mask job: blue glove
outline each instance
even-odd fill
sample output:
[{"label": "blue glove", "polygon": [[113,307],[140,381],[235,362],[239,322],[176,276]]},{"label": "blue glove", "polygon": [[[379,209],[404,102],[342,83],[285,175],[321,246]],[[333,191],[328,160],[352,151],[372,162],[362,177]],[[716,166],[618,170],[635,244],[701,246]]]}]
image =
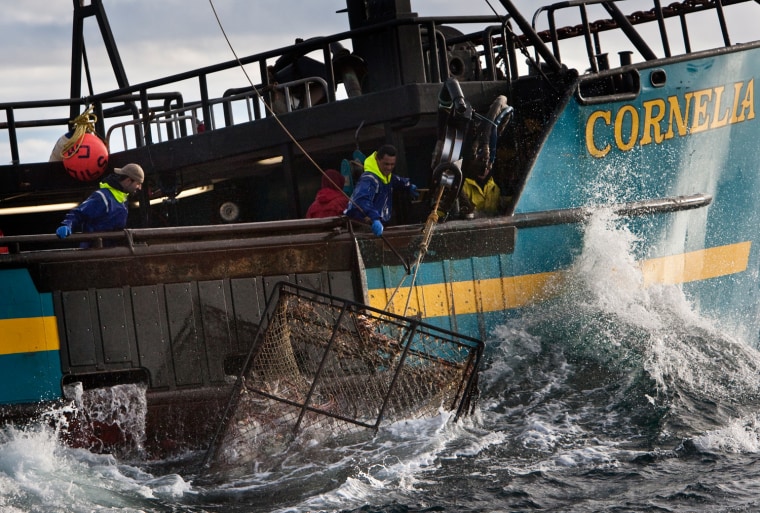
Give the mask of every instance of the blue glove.
[{"label": "blue glove", "polygon": [[371,228],[373,233],[378,237],[382,235],[383,231],[383,227],[382,223],[378,220],[376,220],[372,222]]},{"label": "blue glove", "polygon": [[62,239],[67,237],[72,234],[71,227],[67,225],[60,225],[56,230],[56,235],[60,238]]},{"label": "blue glove", "polygon": [[409,190],[410,195],[413,200],[414,200],[418,199],[420,194],[418,190],[417,189],[416,185],[412,184],[411,183]]}]

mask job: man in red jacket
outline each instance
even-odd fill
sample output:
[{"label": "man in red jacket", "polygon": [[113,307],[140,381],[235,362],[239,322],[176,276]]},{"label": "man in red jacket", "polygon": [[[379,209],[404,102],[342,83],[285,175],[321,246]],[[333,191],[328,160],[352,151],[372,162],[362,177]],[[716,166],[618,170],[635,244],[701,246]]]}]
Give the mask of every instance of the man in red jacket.
[{"label": "man in red jacket", "polygon": [[346,208],[348,203],[348,196],[343,192],[344,178],[341,173],[334,169],[327,169],[324,173],[321,182],[321,188],[317,193],[314,201],[308,209],[306,213],[306,218],[320,218],[337,216],[341,216]]}]

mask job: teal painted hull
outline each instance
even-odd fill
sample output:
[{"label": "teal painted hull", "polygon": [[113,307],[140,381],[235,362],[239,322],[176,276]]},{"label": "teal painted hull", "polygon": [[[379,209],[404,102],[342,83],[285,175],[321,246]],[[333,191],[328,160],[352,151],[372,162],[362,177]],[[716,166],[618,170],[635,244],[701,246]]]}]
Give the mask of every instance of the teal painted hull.
[{"label": "teal painted hull", "polygon": [[[480,27],[453,39],[439,28],[453,19],[419,19],[408,12],[394,20],[381,16],[342,35],[310,39],[293,47],[246,58],[250,67],[265,70],[270,61],[302,52],[324,56],[330,82],[324,104],[287,106],[287,135],[268,113],[237,122],[226,110],[249,105],[248,91],[216,99],[207,79],[236,65],[202,69],[130,89],[136,97],[125,106],[124,91],[99,92],[92,97],[104,128],[124,127],[149,136],[110,155],[113,166],[141,162],[152,196],[142,195],[125,231],[56,239],[60,211],[36,212],[55,201],[79,201],[90,184],[71,183],[59,162],[6,166],[0,202],[4,202],[7,255],[0,253],[0,405],[34,405],[0,410],[0,419],[49,400],[62,399],[64,386],[81,382],[83,390],[139,383],[148,393],[147,436],[158,447],[173,436],[196,448],[206,443],[258,330],[271,293],[280,281],[292,282],[338,298],[361,302],[475,338],[488,340],[497,329],[541,302],[573,297],[572,272],[592,244],[588,217],[618,212],[610,230],[632,243],[621,250],[643,286],[675,286],[700,314],[719,320],[721,328],[757,347],[760,324],[759,254],[760,218],[755,79],[760,73],[759,43],[726,46],[661,60],[630,34],[644,18],[631,15],[627,32],[641,59],[617,69],[598,69],[590,41],[625,27],[622,20],[569,30],[538,35],[521,23],[519,46],[512,33],[480,29],[508,18],[462,20]],[[452,219],[436,227],[411,289],[408,265],[431,205],[400,200],[394,204],[394,220],[379,240],[365,226],[339,218],[301,220],[320,178],[312,163],[338,165],[360,143],[367,149],[392,141],[399,149],[398,172],[447,202],[435,209],[446,211],[454,203],[456,179],[435,174],[441,165],[457,168],[460,181],[477,175],[483,154],[498,156],[491,172],[502,193],[500,215],[492,218]],[[395,70],[382,81],[348,98],[336,98],[329,86],[340,77],[329,58],[330,43],[343,38],[368,59],[369,79],[378,78],[377,70]],[[587,40],[591,69],[582,75],[560,63],[558,46]],[[491,154],[472,149],[486,140],[483,119],[498,127],[490,107],[509,106],[506,131],[488,136]],[[157,125],[158,121],[186,118],[193,108],[209,122],[203,132]],[[682,3],[688,14],[722,13],[719,3]],[[163,91],[197,82],[201,89],[168,102]],[[469,68],[454,81],[446,59]],[[440,58],[431,58],[430,30],[435,30]],[[25,103],[7,107],[10,129],[12,114],[31,107]],[[536,55],[535,66],[522,67],[528,54]],[[26,234],[27,226],[39,226],[45,234]],[[45,127],[64,123],[58,119],[38,121]],[[520,21],[513,7],[506,6],[510,20]],[[93,244],[89,250],[73,249],[86,240]],[[404,48],[405,52],[378,52],[385,47]],[[348,2],[359,18],[361,2]],[[757,2],[735,2],[756,10]],[[194,189],[198,195],[173,196]]]},{"label": "teal painted hull", "polygon": [[[641,69],[641,93],[634,99],[583,105],[574,95],[566,104],[538,154],[515,209],[516,215],[575,208],[601,209],[607,206],[694,194],[711,195],[711,205],[701,209],[621,219],[621,225],[640,240],[632,247],[633,257],[640,261],[748,242],[751,246],[746,269],[729,274],[679,284],[702,314],[720,319],[737,333],[750,333],[749,342],[755,344],[760,325],[756,314],[760,308],[757,275],[760,264],[756,242],[760,237],[760,206],[755,193],[760,188],[756,147],[758,122],[755,116],[754,77],[760,75],[760,48]],[[563,224],[554,226],[518,229],[514,253],[486,258],[421,264],[415,285],[521,276],[560,271],[569,268],[584,246],[583,225]],[[485,338],[516,311],[506,310],[427,317],[427,321]],[[367,270],[369,289],[394,289],[405,272],[401,266]],[[689,101],[685,133],[678,134],[678,113],[671,114],[672,102],[678,102],[683,118]],[[664,72],[668,82],[662,87],[652,86],[650,75]],[[609,123],[600,115],[591,125],[592,139],[586,128],[595,112],[609,112]],[[604,156],[592,156],[591,150],[608,149]],[[658,105],[666,108],[658,122]],[[616,127],[616,112],[624,111]],[[622,142],[631,148],[618,148]]]},{"label": "teal painted hull", "polygon": [[59,351],[44,351],[0,356],[0,370],[2,374],[0,381],[0,401],[4,404],[16,404],[33,403],[41,401],[53,401],[61,398],[61,368]]},{"label": "teal painted hull", "polygon": [[[4,327],[3,344],[0,348],[0,403],[7,404],[28,403],[43,400],[54,400],[62,397],[61,382],[62,377],[60,355],[57,345],[57,335],[46,332],[51,323],[37,322],[33,320],[54,317],[53,303],[51,294],[38,292],[27,269],[0,270],[0,326]],[[47,349],[45,340],[55,340],[55,349]]]}]

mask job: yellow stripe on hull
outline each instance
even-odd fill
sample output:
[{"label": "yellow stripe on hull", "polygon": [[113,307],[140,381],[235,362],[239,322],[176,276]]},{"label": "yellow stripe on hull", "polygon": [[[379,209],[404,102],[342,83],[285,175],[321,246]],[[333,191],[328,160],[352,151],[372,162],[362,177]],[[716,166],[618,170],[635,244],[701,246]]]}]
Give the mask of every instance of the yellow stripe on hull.
[{"label": "yellow stripe on hull", "polygon": [[[559,289],[566,271],[558,271],[529,275],[416,286],[413,295],[406,309],[409,288],[402,288],[395,294],[392,304],[387,304],[393,289],[373,289],[369,291],[369,303],[373,307],[408,316],[418,315],[427,318],[499,311],[517,308],[552,297]],[[751,242],[744,242],[735,244],[647,260],[640,263],[645,285],[658,284],[678,284],[729,275],[745,271],[748,265]]]},{"label": "yellow stripe on hull", "polygon": [[[459,315],[516,308],[547,297],[561,275],[556,272],[511,277],[416,286],[405,315],[412,316],[422,313],[422,317],[450,316],[454,313]],[[403,315],[409,292],[409,288],[402,288],[395,294],[392,305],[387,305],[392,289],[374,289],[369,291],[369,302],[370,306]]]},{"label": "yellow stripe on hull", "polygon": [[0,355],[37,352],[42,351],[58,350],[60,345],[56,319],[55,316],[43,317],[8,319],[0,320]]},{"label": "yellow stripe on hull", "polygon": [[670,256],[652,259],[642,262],[641,266],[644,277],[644,283],[648,285],[656,283],[663,284],[676,284],[696,281],[743,272],[747,269],[751,246],[751,242],[744,242],[735,244]]}]

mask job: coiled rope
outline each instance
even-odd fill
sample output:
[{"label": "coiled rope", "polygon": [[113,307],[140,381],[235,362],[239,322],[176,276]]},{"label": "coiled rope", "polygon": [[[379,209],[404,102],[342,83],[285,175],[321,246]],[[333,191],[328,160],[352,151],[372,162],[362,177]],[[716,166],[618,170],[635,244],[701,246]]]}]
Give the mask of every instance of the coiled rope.
[{"label": "coiled rope", "polygon": [[81,114],[72,121],[73,126],[73,134],[65,143],[61,151],[61,158],[65,159],[77,153],[83,141],[83,138],[86,133],[92,133],[96,135],[95,124],[97,121],[97,116],[92,112],[95,106],[91,105]]}]

